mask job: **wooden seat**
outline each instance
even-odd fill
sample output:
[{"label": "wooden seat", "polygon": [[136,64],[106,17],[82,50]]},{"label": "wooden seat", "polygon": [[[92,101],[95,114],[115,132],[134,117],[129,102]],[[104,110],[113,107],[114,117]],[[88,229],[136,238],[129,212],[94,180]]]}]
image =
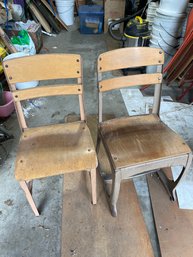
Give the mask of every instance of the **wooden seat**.
[{"label": "wooden seat", "polygon": [[100,128],[101,134],[103,138],[112,160],[115,169],[122,169],[126,167],[144,163],[147,162],[154,162],[167,157],[173,158],[180,155],[185,155],[190,153],[190,149],[179,135],[174,132],[169,128],[162,122],[160,120],[157,115],[151,114],[153,115],[136,116],[111,120],[102,123]]},{"label": "wooden seat", "polygon": [[15,171],[15,176],[17,180],[29,180],[66,173],[77,171],[88,170],[96,168],[96,156],[95,151],[89,130],[85,122],[73,122],[75,123],[59,124],[46,127],[34,128],[29,129],[22,134],[19,145],[17,155]]},{"label": "wooden seat", "polygon": [[[13,95],[17,114],[21,130],[21,136],[18,148],[15,166],[15,176],[25,193],[29,203],[36,216],[40,215],[32,197],[32,180],[72,172],[89,171],[91,179],[92,195],[92,203],[96,205],[96,175],[97,159],[94,146],[89,129],[86,124],[83,101],[82,68],[81,59],[80,55],[68,54],[51,54],[47,55],[39,55],[9,60],[3,63],[6,77]],[[28,128],[22,108],[21,101],[29,99],[51,96],[57,96],[59,95],[77,95],[79,99],[80,113],[81,120],[76,122],[59,124],[46,125],[34,128]],[[69,78],[76,79],[78,83],[70,84],[40,86],[39,87],[20,90],[16,90],[16,83],[24,82],[34,80],[46,80],[69,79]]]},{"label": "wooden seat", "polygon": [[[99,151],[101,141],[103,144],[112,169],[112,189],[109,198],[110,209],[113,216],[117,216],[117,211],[116,204],[118,199],[121,181],[150,172],[154,172],[163,168],[178,165],[183,166],[182,172],[176,181],[170,181],[162,171],[159,171],[158,174],[164,184],[172,199],[176,199],[175,191],[178,184],[188,172],[192,159],[192,153],[189,147],[180,136],[173,131],[160,120],[159,114],[161,94],[162,70],[162,65],[164,62],[164,54],[162,50],[158,49],[143,47],[136,47],[132,48],[124,48],[111,51],[101,54],[98,59],[98,77],[99,99],[99,124],[98,129],[97,152]],[[122,88],[145,85],[154,85],[154,100],[152,112],[146,115],[140,115],[128,117],[115,118],[107,121],[103,121],[103,105],[107,96],[106,92]],[[104,73],[119,69],[148,66],[150,65],[157,66],[157,72],[150,74],[139,74],[109,78],[106,76],[103,77]],[[105,97],[102,96],[105,91]]]}]

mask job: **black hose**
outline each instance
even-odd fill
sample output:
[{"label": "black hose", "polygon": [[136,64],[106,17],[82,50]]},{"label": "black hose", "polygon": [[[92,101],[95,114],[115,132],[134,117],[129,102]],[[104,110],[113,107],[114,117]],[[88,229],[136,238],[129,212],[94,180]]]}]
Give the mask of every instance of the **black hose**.
[{"label": "black hose", "polygon": [[136,16],[141,14],[144,10],[144,8],[141,9],[134,14],[123,18],[117,21],[112,22],[109,26],[109,29],[108,30],[113,39],[120,41],[124,41],[125,40],[124,38],[124,34],[120,35],[121,36],[117,36],[113,33],[112,29],[114,26],[123,22],[129,21],[130,20]]}]

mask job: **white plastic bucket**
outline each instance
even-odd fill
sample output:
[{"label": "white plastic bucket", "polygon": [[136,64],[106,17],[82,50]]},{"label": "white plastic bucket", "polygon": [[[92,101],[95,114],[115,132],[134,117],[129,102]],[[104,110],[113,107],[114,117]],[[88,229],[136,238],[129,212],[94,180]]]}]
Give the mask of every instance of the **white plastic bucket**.
[{"label": "white plastic bucket", "polygon": [[164,52],[166,54],[170,56],[173,56],[177,50],[174,47],[170,46],[161,40],[155,41],[154,42],[151,38],[150,43],[150,47],[161,48]]},{"label": "white plastic bucket", "polygon": [[[32,88],[38,86],[39,82],[40,81],[30,81],[28,82],[16,83],[16,89],[20,89],[18,90],[23,89]],[[25,56],[29,56],[29,54],[27,54],[24,52],[16,52],[18,53],[13,53],[5,57],[3,60],[4,61],[16,58],[24,57]]]},{"label": "white plastic bucket", "polygon": [[186,9],[188,5],[189,0],[160,0],[160,2],[159,9],[163,12],[169,12],[170,14],[171,15],[176,13],[177,14],[181,14],[186,12]]},{"label": "white plastic bucket", "polygon": [[[165,68],[171,59],[173,54],[174,55],[176,51],[176,50],[172,48],[171,49],[172,52],[171,53],[169,49],[164,49],[165,46],[156,44],[156,43],[150,40],[150,44],[149,47],[154,48],[159,48],[163,50],[164,52],[164,65],[163,65]],[[147,66],[146,69],[146,73],[152,74],[150,73],[156,73],[157,71],[157,66]]]},{"label": "white plastic bucket", "polygon": [[169,16],[172,18],[175,17],[173,18],[178,17],[183,17],[187,15],[184,13],[178,13],[172,12],[169,10],[163,10],[159,8],[156,10],[157,13],[162,15]]},{"label": "white plastic bucket", "polygon": [[167,31],[164,27],[154,25],[156,24],[154,23],[152,27],[152,34],[153,34],[158,37],[168,38],[170,39],[171,37],[174,38],[178,39],[181,35],[181,31],[178,31],[175,33],[173,35],[171,31]]},{"label": "white plastic bucket", "polygon": [[178,37],[181,33],[182,29],[182,25],[184,22],[185,16],[178,17],[161,15],[157,14],[154,20],[154,25],[159,27],[163,29],[175,37]]},{"label": "white plastic bucket", "polygon": [[169,46],[177,47],[179,44],[179,39],[177,36],[176,38],[170,34],[169,34],[165,31],[161,29],[159,29],[153,25],[152,28],[151,36],[152,40],[152,41],[157,42],[163,42],[164,45]]},{"label": "white plastic bucket", "polygon": [[150,39],[150,43],[159,47],[161,46],[165,48],[166,49],[171,49],[169,48],[173,49],[176,47],[174,46],[169,44],[169,42],[162,41],[164,40],[158,37],[153,37]]},{"label": "white plastic bucket", "polygon": [[172,47],[174,48],[178,46],[178,40],[172,37],[168,38],[170,37],[165,38],[160,36],[155,36],[153,33],[151,36],[151,41],[155,43],[156,44],[161,43],[159,44],[163,45],[167,47]]},{"label": "white plastic bucket", "polygon": [[57,11],[58,11],[59,16],[63,21],[66,25],[73,25],[74,21],[74,0],[56,0]]}]

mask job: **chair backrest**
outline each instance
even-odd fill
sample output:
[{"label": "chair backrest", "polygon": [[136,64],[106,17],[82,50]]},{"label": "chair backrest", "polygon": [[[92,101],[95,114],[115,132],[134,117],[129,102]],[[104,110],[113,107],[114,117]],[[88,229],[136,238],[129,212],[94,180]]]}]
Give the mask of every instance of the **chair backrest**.
[{"label": "chair backrest", "polygon": [[[30,56],[8,60],[3,62],[4,71],[11,91],[13,95],[15,106],[18,117],[19,123],[22,130],[27,128],[25,117],[21,105],[21,101],[35,98],[52,96],[65,95],[79,95],[79,100],[80,112],[81,120],[85,120],[85,117],[83,101],[82,69],[82,63],[81,56],[77,54],[47,54],[43,55],[38,55]],[[59,79],[74,79],[77,81],[73,84],[61,84],[44,86],[40,86],[33,88],[18,90],[16,90],[15,83],[26,82],[36,80],[40,81],[45,80],[55,80]]]},{"label": "chair backrest", "polygon": [[[114,50],[106,52],[102,54],[98,57],[98,77],[99,99],[99,122],[102,122],[102,93],[113,90],[118,89],[129,87],[145,85],[155,85],[154,98],[153,113],[159,114],[160,102],[161,94],[162,72],[162,66],[164,62],[164,54],[163,50],[155,48],[145,47],[128,47]],[[115,77],[107,79],[103,79],[103,73],[115,70],[129,68],[141,67],[144,66],[157,66],[156,73],[148,74],[142,74],[123,76]]]}]

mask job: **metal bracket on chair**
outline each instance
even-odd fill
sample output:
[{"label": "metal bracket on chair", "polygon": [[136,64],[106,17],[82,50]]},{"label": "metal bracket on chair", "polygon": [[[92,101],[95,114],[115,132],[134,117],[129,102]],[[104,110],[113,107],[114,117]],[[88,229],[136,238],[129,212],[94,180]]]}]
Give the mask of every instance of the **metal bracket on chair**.
[{"label": "metal bracket on chair", "polygon": [[170,180],[165,173],[161,170],[160,170],[157,172],[156,173],[158,177],[162,183],[168,194],[169,194],[170,200],[175,201],[174,194],[173,196],[173,191],[177,184],[174,180]]}]

